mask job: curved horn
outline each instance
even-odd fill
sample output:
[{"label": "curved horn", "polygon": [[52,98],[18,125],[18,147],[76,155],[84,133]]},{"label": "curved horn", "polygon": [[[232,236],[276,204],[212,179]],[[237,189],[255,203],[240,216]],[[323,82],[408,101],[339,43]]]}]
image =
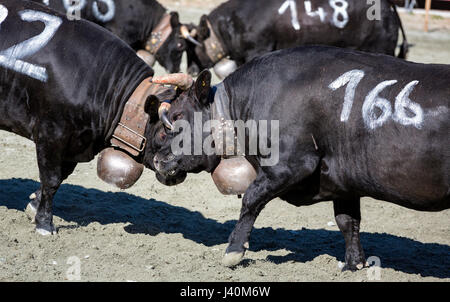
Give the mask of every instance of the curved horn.
[{"label": "curved horn", "polygon": [[155,58],[152,54],[145,50],[138,50],[137,52],[137,56],[141,58],[145,63],[151,67],[155,64],[156,59]]},{"label": "curved horn", "polygon": [[158,84],[165,84],[177,86],[181,89],[184,90],[188,90],[193,84],[193,80],[191,76],[186,74],[181,73],[178,73],[174,74],[170,74],[162,76],[153,77],[151,82]]},{"label": "curved horn", "polygon": [[[193,38],[193,37],[189,31],[187,27],[188,26],[182,25],[180,29],[182,37],[185,39],[189,40],[189,41],[198,46],[202,46],[202,44]],[[195,29],[194,28],[193,33],[196,33]]]},{"label": "curved horn", "polygon": [[166,102],[162,102],[158,110],[159,119],[161,120],[165,127],[172,131],[174,130],[174,126],[173,125],[170,121],[168,117],[168,112],[171,106],[171,104]]}]

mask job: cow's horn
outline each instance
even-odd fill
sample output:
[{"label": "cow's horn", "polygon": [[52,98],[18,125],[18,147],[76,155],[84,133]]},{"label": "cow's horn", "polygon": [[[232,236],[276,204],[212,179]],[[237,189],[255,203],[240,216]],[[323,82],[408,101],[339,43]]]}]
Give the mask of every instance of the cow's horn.
[{"label": "cow's horn", "polygon": [[162,102],[158,110],[159,118],[166,128],[167,128],[172,131],[174,130],[174,126],[173,125],[170,121],[169,116],[168,118],[168,113],[171,106],[171,104],[166,102]]},{"label": "cow's horn", "polygon": [[191,76],[186,74],[181,73],[178,73],[174,74],[170,74],[162,76],[153,77],[151,82],[158,84],[162,84],[173,85],[178,87],[183,90],[188,90],[193,84],[193,80]]},{"label": "cow's horn", "polygon": [[151,67],[155,64],[156,59],[155,59],[154,55],[153,55],[149,52],[145,50],[138,50],[137,52],[137,56],[141,58],[145,63]]},{"label": "cow's horn", "polygon": [[[182,37],[185,39],[189,40],[189,41],[198,46],[202,46],[202,44],[193,38],[193,36],[189,31],[187,27],[188,26],[182,25],[180,29]],[[196,31],[195,30],[191,31],[195,34],[196,34]]]}]

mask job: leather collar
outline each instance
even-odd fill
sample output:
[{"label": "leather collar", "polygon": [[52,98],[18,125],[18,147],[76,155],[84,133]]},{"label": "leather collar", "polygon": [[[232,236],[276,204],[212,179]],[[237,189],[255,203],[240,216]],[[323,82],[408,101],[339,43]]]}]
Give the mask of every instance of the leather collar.
[{"label": "leather collar", "polygon": [[150,117],[145,111],[146,100],[151,95],[156,95],[160,93],[166,88],[161,85],[152,83],[151,80],[151,76],[140,83],[126,103],[120,120],[114,131],[111,141],[111,145],[126,151],[132,155],[137,157],[144,151],[146,144],[145,131]]},{"label": "leather collar", "polygon": [[172,29],[170,21],[171,21],[171,16],[169,13],[165,13],[161,20],[152,32],[149,38],[146,43],[145,49],[153,55],[155,55],[160,48],[164,43],[170,35],[173,29]]},{"label": "leather collar", "polygon": [[214,31],[214,30],[209,20],[206,20],[208,28],[209,28],[210,35],[208,39],[204,40],[204,44],[206,53],[210,59],[214,64],[218,62],[226,56],[226,53],[224,48],[218,37]]},{"label": "leather collar", "polygon": [[241,142],[239,142],[235,132],[234,123],[233,119],[231,118],[230,107],[230,100],[223,83],[221,83],[212,88],[214,91],[214,100],[211,105],[211,119],[218,122],[218,128],[212,127],[212,136],[215,143],[216,154],[221,155],[226,158],[230,156],[243,155],[243,151],[240,147]]}]

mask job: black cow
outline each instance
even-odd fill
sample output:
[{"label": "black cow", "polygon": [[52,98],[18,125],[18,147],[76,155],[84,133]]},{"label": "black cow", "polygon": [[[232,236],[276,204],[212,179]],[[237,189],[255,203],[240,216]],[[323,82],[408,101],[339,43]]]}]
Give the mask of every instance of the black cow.
[{"label": "black cow", "polygon": [[[230,126],[221,119],[230,120],[232,129],[238,129],[238,120],[246,123],[268,121],[273,125],[279,124],[278,129],[267,126],[268,132],[250,132],[250,126],[245,129],[245,147],[245,158],[256,170],[257,176],[245,192],[240,217],[230,237],[224,260],[225,265],[237,265],[248,248],[249,236],[256,218],[268,202],[278,197],[297,206],[308,205],[333,199],[336,221],[346,241],[346,264],[351,269],[362,268],[366,262],[359,238],[360,214],[360,197],[367,196],[387,201],[409,208],[422,211],[438,211],[450,208],[450,115],[449,111],[450,79],[450,66],[412,63],[390,56],[324,46],[308,46],[273,52],[259,57],[244,65],[218,85],[210,88],[210,71],[202,72],[191,88],[179,95],[166,113],[166,124],[158,124],[152,128],[154,160],[154,168],[159,174],[176,179],[188,172],[206,171],[215,173],[222,158],[215,153],[187,153],[173,148],[181,145],[195,147],[185,140],[193,142],[203,139],[206,147],[211,143],[211,133],[198,126],[199,120],[205,127],[208,120],[220,120],[218,128]],[[223,145],[222,137],[213,136],[214,144]],[[258,140],[258,150],[252,150],[250,142]],[[260,142],[267,139],[271,153]],[[201,130],[187,132],[189,128]],[[269,158],[279,159],[270,163]],[[236,173],[231,177],[235,178],[240,176]]]},{"label": "black cow", "polygon": [[[188,73],[195,74],[200,70],[212,67],[223,58],[228,57],[239,66],[262,54],[276,50],[303,45],[320,44],[347,48],[370,52],[387,54],[394,56],[400,27],[403,35],[403,43],[398,57],[405,58],[407,53],[407,43],[404,31],[395,7],[387,0],[381,0],[379,7],[369,4],[365,1],[357,0],[318,0],[314,1],[302,0],[267,0],[263,2],[256,0],[229,0],[215,9],[208,15],[203,15],[196,29],[197,33],[196,39],[204,45],[200,46],[190,43],[187,51],[188,55]],[[223,78],[234,68],[220,65],[216,65],[218,75]],[[380,20],[369,20],[369,18],[379,18]]]},{"label": "black cow", "polygon": [[[53,197],[60,185],[73,171],[78,163],[92,160],[96,154],[111,145],[110,140],[129,98],[140,84],[154,73],[152,69],[137,57],[133,49],[106,29],[84,20],[73,22],[67,20],[65,15],[29,1],[3,0],[0,4],[0,129],[12,132],[35,142],[41,183],[41,187],[34,195],[34,199],[30,204],[30,208],[37,211],[35,216],[36,230],[42,234],[50,234],[55,232],[52,220],[52,203]],[[157,111],[153,106],[154,98],[148,98],[145,110],[153,117]],[[170,96],[172,92],[169,90],[155,96],[162,99]],[[147,149],[135,158],[140,162]],[[145,136],[149,139],[147,126]]]},{"label": "black cow", "polygon": [[[46,4],[51,8],[68,15],[68,18],[73,19],[80,17],[103,26],[115,34],[137,51],[145,49],[153,54],[157,61],[169,72],[178,72],[180,67],[183,52],[186,50],[187,44],[186,40],[181,36],[181,25],[179,21],[179,16],[177,12],[170,12],[170,18],[165,19],[164,17],[168,16],[167,9],[155,0],[32,0],[35,2]],[[169,24],[160,24],[166,22],[170,22],[171,31],[169,35],[157,43],[163,43],[152,49],[151,42],[152,38],[158,37],[157,26],[160,25],[167,29]]]}]

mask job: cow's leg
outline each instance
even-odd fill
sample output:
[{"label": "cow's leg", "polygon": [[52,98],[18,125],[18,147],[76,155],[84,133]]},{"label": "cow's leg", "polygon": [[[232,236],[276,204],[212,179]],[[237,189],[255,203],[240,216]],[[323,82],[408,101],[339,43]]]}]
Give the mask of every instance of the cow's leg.
[{"label": "cow's leg", "polygon": [[[33,223],[35,223],[35,216],[41,200],[41,188],[40,188],[33,193],[29,197],[31,201],[27,206],[25,212],[29,218],[32,222]],[[77,165],[77,163],[71,162],[64,162],[62,166],[62,172],[63,182],[69,176],[73,173],[74,170]]]},{"label": "cow's leg", "polygon": [[229,244],[222,262],[226,266],[235,266],[240,262],[249,246],[249,237],[255,221],[257,217],[268,202],[280,195],[284,190],[301,181],[313,173],[317,166],[319,161],[318,156],[304,158],[304,161],[298,160],[304,163],[302,166],[283,167],[277,164],[276,168],[271,167],[266,169],[266,171],[259,173],[256,179],[247,190],[243,199],[240,217],[233,231],[229,237]]},{"label": "cow's leg", "polygon": [[53,198],[64,178],[65,174],[64,163],[62,159],[63,150],[60,148],[65,144],[55,141],[40,143],[39,140],[36,144],[38,164],[41,184],[40,191],[40,200],[38,203],[35,216],[36,230],[40,235],[48,235],[55,234],[56,230],[53,224],[53,217],[52,208]]},{"label": "cow's leg", "polygon": [[346,246],[345,259],[346,264],[345,269],[353,270],[362,269],[365,265],[365,257],[363,249],[360,242],[360,223],[361,219],[360,208],[360,201],[359,197],[354,199],[341,199],[333,201],[335,217],[337,224],[344,237]]}]

